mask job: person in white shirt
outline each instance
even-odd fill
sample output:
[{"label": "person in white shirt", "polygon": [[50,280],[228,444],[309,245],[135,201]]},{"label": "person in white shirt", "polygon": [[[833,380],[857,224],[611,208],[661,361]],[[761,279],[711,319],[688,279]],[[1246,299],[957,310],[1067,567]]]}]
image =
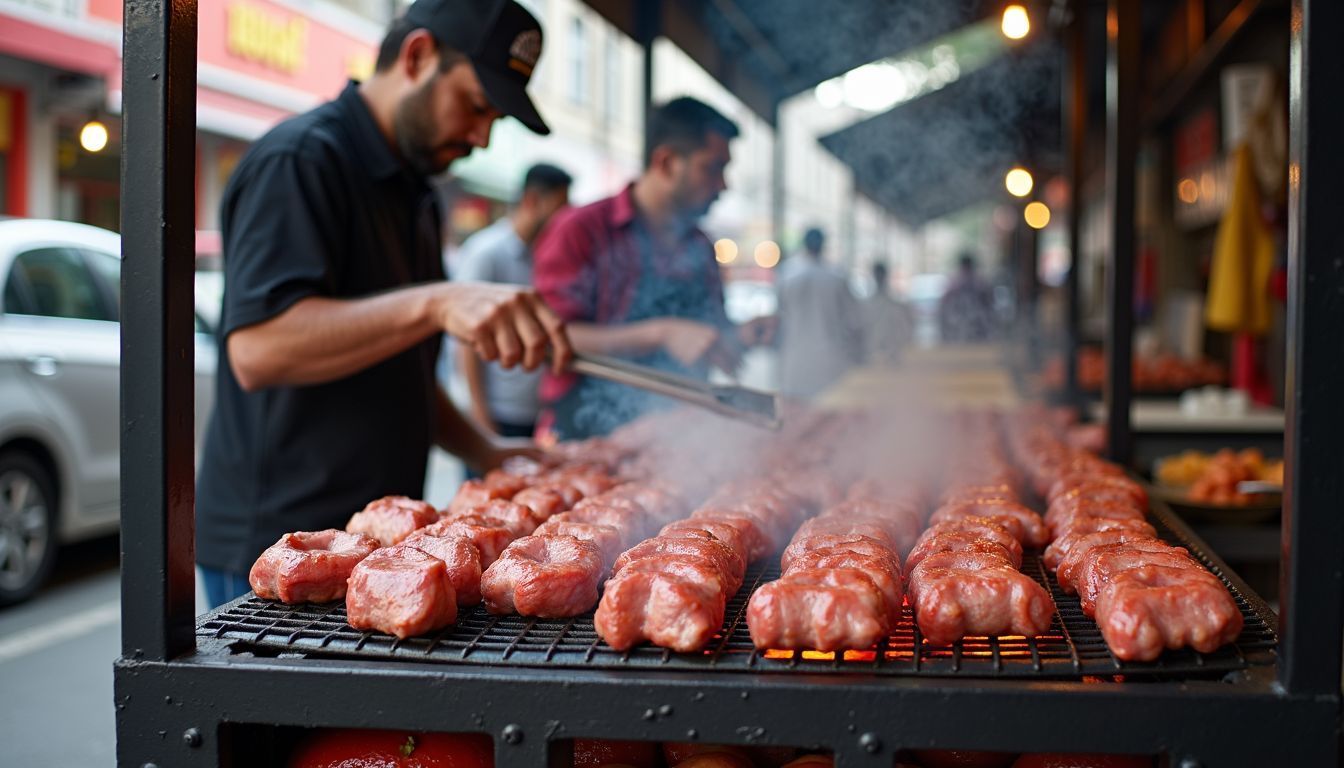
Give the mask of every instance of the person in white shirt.
[{"label": "person in white shirt", "polygon": [[[554,165],[538,164],[527,170],[520,198],[512,213],[469,237],[456,254],[453,278],[458,281],[504,283],[531,286],[533,273],[531,245],[553,215],[567,205],[572,176]],[[538,389],[541,371],[525,371],[520,368],[503,369],[497,363],[481,361],[471,346],[461,345],[458,349],[458,364],[470,392],[472,416],[483,426],[506,437],[531,437],[540,405]]]},{"label": "person in white shirt", "polygon": [[778,286],[778,333],[780,360],[780,389],[785,394],[807,398],[814,397],[839,378],[859,360],[861,325],[859,308],[843,272],[825,263],[822,256],[825,238],[820,228],[810,228],[804,236],[804,253],[794,259],[797,263],[788,270]]}]

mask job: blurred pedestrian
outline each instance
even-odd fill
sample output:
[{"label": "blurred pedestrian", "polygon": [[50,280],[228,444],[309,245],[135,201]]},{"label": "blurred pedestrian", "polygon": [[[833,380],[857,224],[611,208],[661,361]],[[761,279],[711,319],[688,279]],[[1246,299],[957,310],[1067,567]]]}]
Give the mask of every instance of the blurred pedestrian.
[{"label": "blurred pedestrian", "polygon": [[[526,172],[519,200],[511,213],[468,237],[455,256],[453,278],[460,281],[502,283],[529,286],[533,283],[533,243],[552,216],[567,205],[572,176],[554,165],[536,164]],[[539,392],[541,370],[505,369],[496,362],[484,362],[472,346],[458,345],[458,365],[469,390],[471,413],[479,424],[504,437],[532,437],[540,407]]]},{"label": "blurred pedestrian", "polygon": [[[615,356],[678,373],[706,379],[711,366],[731,372],[738,365],[743,345],[760,341],[764,323],[751,322],[736,328],[725,315],[722,280],[711,242],[697,224],[726,186],[723,173],[730,159],[729,143],[740,131],[732,121],[705,103],[684,96],[656,107],[650,114],[645,168],[637,179],[615,196],[561,213],[540,237],[535,249],[535,286],[552,309],[566,320],[576,351]],[[573,375],[545,375],[541,388],[545,405],[540,428],[563,440],[603,434],[666,401],[629,387]]]},{"label": "blurred pedestrian", "polygon": [[859,360],[861,324],[859,308],[844,274],[823,261],[825,236],[821,229],[813,227],[804,234],[804,252],[795,258],[796,264],[781,281],[778,290],[778,328],[780,363],[780,388],[783,393],[806,398],[813,397],[837,380]]},{"label": "blurred pedestrian", "polygon": [[941,342],[949,344],[987,342],[993,337],[995,328],[995,315],[991,287],[979,278],[977,261],[972,254],[964,253],[958,258],[958,271],[941,300],[938,309],[938,319]]},{"label": "blurred pedestrian", "polygon": [[894,296],[890,288],[888,267],[883,261],[875,261],[871,268],[875,286],[874,292],[865,302],[863,308],[864,325],[865,359],[869,365],[895,365],[899,363],[904,351],[913,338],[914,318],[907,304]]}]

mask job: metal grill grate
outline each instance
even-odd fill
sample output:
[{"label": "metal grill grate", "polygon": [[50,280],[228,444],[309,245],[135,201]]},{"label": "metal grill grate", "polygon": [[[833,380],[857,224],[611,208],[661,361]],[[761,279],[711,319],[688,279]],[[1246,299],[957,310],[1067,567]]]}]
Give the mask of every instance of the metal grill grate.
[{"label": "metal grill grate", "polygon": [[[365,658],[474,665],[599,669],[651,668],[687,671],[853,673],[870,675],[1066,679],[1096,678],[1109,679],[1215,677],[1247,667],[1274,663],[1277,638],[1269,623],[1211,560],[1192,548],[1193,553],[1227,584],[1245,618],[1245,627],[1237,642],[1208,655],[1188,650],[1168,652],[1152,664],[1119,662],[1109,651],[1096,624],[1082,613],[1077,597],[1065,596],[1034,553],[1024,557],[1023,571],[1047,587],[1057,606],[1049,633],[1035,638],[1011,637],[968,638],[947,648],[924,644],[907,605],[898,628],[879,648],[839,653],[756,651],[749,637],[744,617],[747,600],[756,586],[778,576],[778,567],[758,563],[748,572],[744,587],[728,605],[724,628],[702,653],[677,653],[647,645],[619,653],[604,644],[594,630],[591,613],[570,619],[537,619],[514,616],[492,616],[479,606],[462,613],[457,624],[434,635],[403,640],[380,633],[355,630],[346,624],[344,603],[289,606],[252,597],[202,618],[197,634],[230,640],[235,650],[267,655],[298,653],[320,657]],[[1159,519],[1153,521],[1167,540],[1178,539]]]}]

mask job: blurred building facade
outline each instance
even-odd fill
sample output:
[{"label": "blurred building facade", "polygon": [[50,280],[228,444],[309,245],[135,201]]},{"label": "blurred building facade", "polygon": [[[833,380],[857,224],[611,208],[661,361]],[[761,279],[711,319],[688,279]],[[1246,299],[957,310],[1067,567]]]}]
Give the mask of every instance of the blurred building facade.
[{"label": "blurred building facade", "polygon": [[[116,230],[119,219],[121,4],[118,0],[0,0],[0,214],[77,220]],[[371,72],[378,43],[388,21],[404,7],[399,0],[201,0],[199,25],[197,226],[202,230],[215,230],[223,187],[248,143],[277,122],[334,96],[348,79]],[[536,138],[511,119],[496,125],[491,147],[456,165],[443,187],[452,209],[450,241],[456,242],[504,212],[529,164],[546,160],[574,173],[573,201],[580,204],[616,192],[639,172],[643,127],[643,50],[579,0],[522,0],[542,21],[547,34],[546,51],[532,89],[555,133]],[[756,265],[755,254],[773,240],[788,257],[806,227],[820,225],[830,233],[829,258],[858,269],[877,257],[892,261],[896,275],[917,262],[919,243],[888,213],[855,191],[849,170],[814,141],[825,121],[808,118],[825,111],[808,94],[793,100],[801,105],[781,111],[782,132],[775,131],[672,45],[661,39],[655,46],[653,99],[693,95],[714,105],[742,126],[728,178],[729,188],[704,223],[712,237],[733,239],[738,257],[727,267],[734,278],[769,280],[770,270]],[[783,141],[783,215],[776,221],[772,194],[775,142]],[[95,152],[81,146],[79,132],[92,119],[108,128],[107,147]]]}]

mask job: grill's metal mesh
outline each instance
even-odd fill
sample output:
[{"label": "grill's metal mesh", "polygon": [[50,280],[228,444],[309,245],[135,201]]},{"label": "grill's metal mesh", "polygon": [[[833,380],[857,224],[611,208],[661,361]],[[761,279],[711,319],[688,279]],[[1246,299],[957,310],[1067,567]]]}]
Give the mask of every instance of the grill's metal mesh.
[{"label": "grill's metal mesh", "polygon": [[[1276,633],[1250,602],[1202,552],[1191,551],[1226,582],[1245,618],[1245,627],[1237,642],[1208,655],[1188,650],[1169,652],[1153,663],[1124,663],[1112,657],[1096,624],[1082,613],[1077,598],[1064,595],[1035,554],[1026,555],[1022,570],[1050,589],[1057,608],[1049,633],[1035,638],[1009,637],[968,638],[950,647],[933,647],[922,641],[907,606],[895,632],[879,648],[835,654],[756,651],[749,637],[744,616],[747,599],[756,586],[778,576],[777,566],[758,564],[748,572],[744,587],[729,604],[723,629],[703,652],[685,654],[647,646],[620,653],[606,646],[595,633],[591,613],[571,619],[534,619],[515,616],[492,616],[479,606],[461,614],[457,624],[434,635],[400,640],[385,634],[356,630],[346,625],[344,604],[286,606],[253,597],[202,618],[198,635],[232,640],[235,650],[263,654],[296,653],[332,657],[356,657],[476,665],[601,669],[644,668],[691,671],[850,673],[874,675],[1073,679],[1158,678],[1213,676],[1275,661]],[[1154,521],[1168,541],[1177,537],[1158,520]]]}]

